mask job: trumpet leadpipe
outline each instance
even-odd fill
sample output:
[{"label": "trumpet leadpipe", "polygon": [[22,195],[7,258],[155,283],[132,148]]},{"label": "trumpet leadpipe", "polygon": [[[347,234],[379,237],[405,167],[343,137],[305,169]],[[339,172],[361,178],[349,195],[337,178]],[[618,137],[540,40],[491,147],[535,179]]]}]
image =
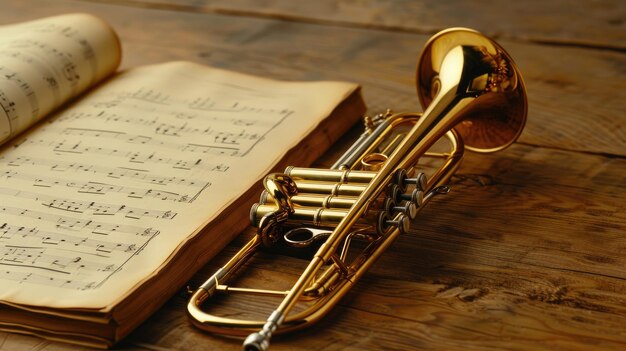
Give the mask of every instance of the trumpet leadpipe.
[{"label": "trumpet leadpipe", "polygon": [[331,166],[331,169],[351,169],[358,165],[364,156],[370,154],[375,153],[377,148],[386,140],[386,136],[396,128],[401,125],[411,125],[420,117],[419,113],[407,112],[409,113],[388,114],[382,122],[377,125],[375,129],[365,133],[354,145]]}]

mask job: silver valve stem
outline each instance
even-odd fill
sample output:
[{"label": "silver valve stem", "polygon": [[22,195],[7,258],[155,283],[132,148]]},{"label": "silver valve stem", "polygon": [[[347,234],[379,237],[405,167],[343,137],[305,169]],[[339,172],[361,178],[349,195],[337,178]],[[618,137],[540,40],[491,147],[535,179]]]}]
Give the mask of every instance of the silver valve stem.
[{"label": "silver valve stem", "polygon": [[410,184],[415,184],[416,188],[422,191],[426,190],[427,182],[427,178],[425,174],[423,173],[418,173],[416,177],[414,178],[405,178],[402,183],[406,186]]},{"label": "silver valve stem", "polygon": [[416,217],[417,213],[417,207],[415,203],[411,202],[406,202],[406,204],[402,206],[395,206],[391,208],[392,211],[397,212],[401,212],[405,214],[412,220]]},{"label": "silver valve stem", "polygon": [[422,191],[425,191],[427,184],[427,176],[423,173],[419,173],[413,178],[408,178],[406,169],[399,169],[394,176],[395,178],[394,183],[399,186],[403,193],[409,185],[415,185],[415,188]]},{"label": "silver valve stem", "polygon": [[398,200],[400,201],[404,200],[409,201],[415,204],[415,206],[420,207],[422,206],[424,198],[424,193],[422,190],[415,188],[411,193],[407,194],[401,194],[398,196]]},{"label": "silver valve stem", "polygon": [[388,228],[390,226],[394,226],[398,228],[402,234],[403,234],[409,231],[410,227],[410,220],[408,216],[404,214],[399,214],[395,219],[391,220],[387,220],[386,219],[385,224]]}]

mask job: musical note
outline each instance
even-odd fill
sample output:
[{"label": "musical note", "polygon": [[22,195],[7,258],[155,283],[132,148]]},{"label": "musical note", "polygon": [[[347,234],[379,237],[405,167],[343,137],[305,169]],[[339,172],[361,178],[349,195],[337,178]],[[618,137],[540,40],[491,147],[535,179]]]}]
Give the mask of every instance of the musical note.
[{"label": "musical note", "polygon": [[152,163],[171,166],[174,168],[189,170],[196,168],[208,170],[212,169],[216,165],[205,162],[200,158],[188,159],[184,159],[176,157],[168,157],[156,152],[148,152],[134,151],[123,148],[111,148],[93,145],[87,145],[82,141],[71,142],[67,140],[55,141],[42,139],[28,141],[28,143],[34,145],[51,147],[55,153],[70,154],[98,155],[125,158],[127,163]]},{"label": "musical note", "polygon": [[[184,152],[199,153],[209,154],[223,156],[241,156],[241,152],[239,147],[189,143],[185,144],[157,140],[152,137],[143,135],[135,135],[116,131],[74,128],[67,128],[62,133],[63,135],[84,136],[90,136],[100,138],[122,140],[127,143],[134,144],[151,145],[163,147]],[[186,132],[184,124],[177,127],[170,125],[161,124],[157,128],[156,134],[179,136],[178,132]],[[240,132],[238,138],[245,137],[251,140],[256,140],[260,137],[255,134],[250,135]],[[220,138],[225,139],[232,138],[235,134],[231,133],[227,135],[222,132],[215,138],[219,141]],[[168,128],[175,128],[171,130]]]},{"label": "musical note", "polygon": [[128,225],[114,224],[102,222],[98,222],[90,219],[83,219],[79,218],[55,215],[26,209],[0,205],[0,213],[36,219],[42,221],[52,222],[57,229],[64,229],[72,231],[78,231],[83,229],[97,235],[109,235],[113,233],[120,233],[145,236],[151,235],[154,230],[136,226]]},{"label": "musical note", "polygon": [[[28,268],[30,272],[37,271],[37,280],[33,281],[29,275],[19,275],[24,282],[36,283],[48,285],[51,281],[54,286],[75,289],[86,289],[95,288],[119,270],[132,256],[136,255],[152,240],[158,235],[159,231],[152,228],[146,228],[132,237],[122,233],[123,229],[116,232],[111,232],[112,238],[98,233],[99,239],[90,238],[78,231],[63,232],[46,230],[35,227],[16,225],[9,222],[5,222],[0,225],[0,266],[24,269]],[[76,277],[86,275],[92,278],[89,284],[76,284],[76,278],[66,279],[66,283],[58,285],[54,283],[58,274],[65,274],[72,277]],[[0,279],[10,279],[9,275],[15,278],[17,271],[6,271],[0,275]],[[102,224],[83,223],[94,228],[94,233],[104,228]],[[62,222],[67,222],[67,218],[61,218]]]},{"label": "musical note", "polygon": [[[120,167],[115,168],[98,166],[99,165],[74,162],[70,162],[32,157],[17,157],[12,159],[0,158],[0,162],[13,167],[19,167],[32,166],[39,167],[44,166],[49,167],[49,171],[58,172],[63,172],[88,173],[96,175],[102,175],[110,178],[119,179],[132,179],[151,184],[164,186],[169,185],[182,186],[200,189],[205,188],[211,184],[203,180],[171,176],[157,176],[150,173],[148,169],[143,169]],[[217,164],[211,170],[221,165]],[[10,171],[5,171],[6,175]]]},{"label": "musical note", "polygon": [[62,277],[54,277],[52,276],[34,273],[9,270],[0,270],[0,279],[3,279],[13,281],[20,283],[26,283],[69,289],[86,290],[95,288],[98,284],[92,281],[89,282],[75,279],[70,279]]},{"label": "musical note", "polygon": [[96,261],[85,258],[83,254],[79,253],[75,255],[64,256],[49,254],[47,249],[42,247],[26,247],[13,246],[9,247],[0,247],[0,265],[10,265],[22,267],[28,267],[57,272],[67,274],[71,274],[71,270],[83,270],[101,272],[111,272],[119,267],[114,264],[109,264]]},{"label": "musical note", "polygon": [[[59,60],[59,67],[62,67],[62,76],[74,89],[78,83],[80,76],[77,71],[77,66],[70,54],[41,41],[29,39],[19,39],[19,38],[12,41],[5,47],[4,54],[7,55],[13,55],[14,58],[22,55],[21,53],[27,50],[36,51],[40,55],[45,56],[47,60]],[[46,70],[50,73],[48,77],[55,77],[54,73],[50,70]],[[40,63],[39,65],[41,69],[46,66]],[[59,83],[56,77],[54,78],[55,82]],[[27,59],[31,59],[30,57],[24,56]],[[14,49],[17,51],[10,51]]]},{"label": "musical note", "polygon": [[[130,253],[137,251],[138,243],[133,242],[127,242],[128,237],[122,242],[119,237],[114,241],[110,241],[104,240],[105,236],[102,236],[103,239],[93,239],[87,236],[64,234],[60,232],[54,232],[33,227],[20,226],[5,222],[0,225],[0,242],[7,243],[14,241],[18,243],[33,242],[38,245],[51,246],[73,250],[78,250],[93,249],[85,253],[94,254],[104,253],[109,254],[115,251]],[[144,232],[144,235],[138,236],[138,238],[145,238],[138,244],[143,245],[160,233],[148,227]],[[8,244],[4,246],[14,246]]]},{"label": "musical note", "polygon": [[22,191],[0,187],[0,194],[26,199],[31,199],[37,201],[41,205],[49,208],[72,213],[88,214],[94,216],[111,216],[120,215],[125,218],[136,219],[149,218],[170,220],[176,217],[177,212],[170,210],[160,210],[132,207],[125,205],[105,203],[93,201],[86,201],[50,196],[45,194]]},{"label": "musical note", "polygon": [[47,33],[62,36],[80,47],[83,59],[91,65],[93,77],[97,74],[97,58],[95,54],[95,51],[89,40],[82,35],[80,30],[74,28],[66,23],[63,24],[59,23],[40,23],[32,26],[32,30],[36,32]]},{"label": "musical note", "polygon": [[237,147],[219,146],[209,145],[195,144],[189,143],[181,147],[181,151],[186,152],[191,152],[207,154],[222,156],[240,156],[242,151]]},{"label": "musical note", "polygon": [[[9,91],[4,91],[7,87],[0,91],[0,102],[8,118],[15,124],[17,124],[18,119],[23,118],[21,113],[27,113],[27,117],[34,120],[39,114],[40,110],[38,98],[34,91],[32,86],[14,71],[4,66],[0,66],[0,86],[4,86],[8,85],[15,90],[21,95],[27,99],[28,105],[21,108],[19,112],[16,106],[16,99],[9,97]],[[56,98],[58,99],[58,89],[53,89]],[[13,92],[12,96],[17,92]]]},{"label": "musical note", "polygon": [[195,193],[180,193],[152,188],[143,188],[124,186],[99,182],[72,181],[67,178],[58,178],[11,171],[0,171],[0,178],[25,180],[30,182],[31,187],[44,188],[63,187],[72,189],[78,193],[100,195],[104,195],[112,193],[123,194],[129,197],[141,199],[142,198],[150,198],[167,201],[184,202],[189,201],[183,199],[195,198],[202,192],[211,185],[207,183]]},{"label": "musical note", "polygon": [[138,100],[145,102],[156,104],[164,105],[168,105],[169,95],[157,90],[142,88],[123,95],[122,96],[126,98]]}]

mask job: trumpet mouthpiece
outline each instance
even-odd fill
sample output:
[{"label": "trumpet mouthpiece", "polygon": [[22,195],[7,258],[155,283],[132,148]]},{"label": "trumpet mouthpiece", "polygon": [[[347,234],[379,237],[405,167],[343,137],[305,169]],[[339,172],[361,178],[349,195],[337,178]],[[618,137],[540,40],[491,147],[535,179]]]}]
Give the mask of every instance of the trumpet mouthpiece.
[{"label": "trumpet mouthpiece", "polygon": [[265,336],[262,332],[258,332],[249,335],[245,340],[243,344],[245,351],[265,351],[269,349],[269,338]]}]

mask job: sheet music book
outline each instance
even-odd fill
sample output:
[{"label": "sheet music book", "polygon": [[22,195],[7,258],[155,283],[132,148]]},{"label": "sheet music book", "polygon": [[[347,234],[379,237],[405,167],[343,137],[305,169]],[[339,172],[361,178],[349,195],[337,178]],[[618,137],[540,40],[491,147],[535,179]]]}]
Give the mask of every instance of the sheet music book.
[{"label": "sheet music book", "polygon": [[305,167],[330,146],[365,110],[356,84],[340,82],[283,82],[212,68],[188,62],[173,62],[115,72],[121,60],[121,47],[115,32],[99,18],[84,14],[71,14],[0,27],[0,232],[0,329],[106,348],[121,339],[170,298],[203,265],[247,226],[249,206],[259,194],[259,181],[269,172],[293,163]]}]

